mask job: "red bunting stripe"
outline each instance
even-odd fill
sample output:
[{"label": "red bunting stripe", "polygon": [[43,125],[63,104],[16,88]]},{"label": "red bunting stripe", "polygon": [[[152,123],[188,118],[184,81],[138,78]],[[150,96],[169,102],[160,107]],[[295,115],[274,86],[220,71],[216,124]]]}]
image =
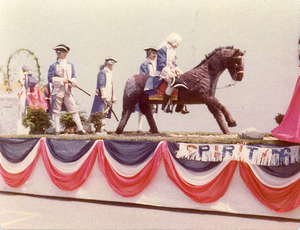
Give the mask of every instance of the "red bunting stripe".
[{"label": "red bunting stripe", "polygon": [[72,173],[64,173],[55,168],[49,159],[46,147],[45,141],[43,139],[41,143],[42,145],[42,151],[41,153],[43,161],[49,176],[51,180],[57,187],[61,189],[61,190],[70,191],[74,190],[78,188],[85,182],[89,175],[91,171],[96,160],[96,158],[98,150],[98,143],[95,144],[90,154],[78,170]]},{"label": "red bunting stripe", "polygon": [[231,161],[221,172],[221,173],[208,183],[203,185],[194,185],[189,183],[182,179],[182,178],[176,170],[171,158],[171,154],[167,146],[167,142],[164,142],[164,162],[167,174],[174,184],[178,187],[188,196],[195,201],[201,203],[208,203],[213,202],[221,198],[226,192],[235,170],[238,161]]},{"label": "red bunting stripe", "polygon": [[10,173],[5,170],[2,166],[0,163],[0,173],[3,178],[5,183],[11,187],[17,188],[24,184],[30,176],[32,172],[35,167],[37,161],[41,151],[42,151],[43,146],[42,145],[43,140],[41,140],[36,144],[39,144],[39,146],[37,150],[36,155],[34,159],[29,165],[26,169],[21,172],[17,173]]},{"label": "red bunting stripe", "polygon": [[300,203],[300,179],[289,185],[285,187],[281,188],[273,188],[265,185],[260,182],[253,172],[248,164],[244,162],[240,162],[239,168],[240,174],[244,182],[253,195],[258,200],[263,204],[272,210],[279,213],[284,212],[290,211],[298,207]]},{"label": "red bunting stripe", "polygon": [[127,177],[116,172],[116,171],[108,161],[104,154],[105,148],[103,141],[102,140],[99,146],[98,164],[109,185],[115,192],[124,197],[128,197],[137,195],[146,188],[151,181],[159,167],[161,161],[162,155],[162,145],[160,142],[154,153],[151,160],[146,164],[144,168],[135,175],[130,177]]}]

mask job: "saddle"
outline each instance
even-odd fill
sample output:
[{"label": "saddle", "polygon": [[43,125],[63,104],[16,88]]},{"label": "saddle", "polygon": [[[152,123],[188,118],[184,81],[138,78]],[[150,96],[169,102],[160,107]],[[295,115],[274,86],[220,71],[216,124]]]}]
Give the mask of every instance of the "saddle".
[{"label": "saddle", "polygon": [[[163,101],[163,95],[164,95],[167,88],[168,84],[165,80],[157,76],[156,76],[148,79],[145,85],[144,92],[148,94],[149,96],[149,100],[152,101]],[[174,78],[174,80],[171,85],[175,88],[174,89],[171,95],[170,99],[173,101],[177,101],[178,99],[178,88],[181,87],[187,88],[186,84],[179,78]]]}]

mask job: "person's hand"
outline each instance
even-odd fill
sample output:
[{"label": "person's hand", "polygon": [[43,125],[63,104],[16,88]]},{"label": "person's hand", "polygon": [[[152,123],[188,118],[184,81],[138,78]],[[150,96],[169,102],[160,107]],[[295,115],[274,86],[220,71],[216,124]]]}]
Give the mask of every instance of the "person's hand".
[{"label": "person's hand", "polygon": [[74,87],[76,87],[76,83],[75,82],[71,82],[71,85]]},{"label": "person's hand", "polygon": [[68,80],[67,79],[63,79],[63,84],[67,84],[68,82]]},{"label": "person's hand", "polygon": [[108,98],[104,97],[101,99],[105,102],[108,100],[106,99]]},{"label": "person's hand", "polygon": [[118,101],[114,100],[113,99],[113,103],[116,103]]}]

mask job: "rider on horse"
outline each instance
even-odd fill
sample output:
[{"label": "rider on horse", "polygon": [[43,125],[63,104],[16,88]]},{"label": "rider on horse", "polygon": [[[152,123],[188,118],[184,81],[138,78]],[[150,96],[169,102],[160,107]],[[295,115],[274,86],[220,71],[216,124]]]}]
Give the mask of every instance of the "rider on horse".
[{"label": "rider on horse", "polygon": [[168,84],[168,86],[165,92],[163,100],[162,109],[164,112],[168,113],[172,113],[172,109],[171,111],[169,104],[167,107],[167,105],[170,99],[170,97],[174,89],[175,84],[177,83],[176,78],[177,77],[182,74],[182,71],[178,68],[176,64],[176,60],[177,58],[175,49],[178,47],[182,39],[181,38],[177,33],[171,33],[167,38],[165,42],[162,43],[161,47],[158,51],[157,56],[157,70],[159,74],[159,76],[165,80]]}]

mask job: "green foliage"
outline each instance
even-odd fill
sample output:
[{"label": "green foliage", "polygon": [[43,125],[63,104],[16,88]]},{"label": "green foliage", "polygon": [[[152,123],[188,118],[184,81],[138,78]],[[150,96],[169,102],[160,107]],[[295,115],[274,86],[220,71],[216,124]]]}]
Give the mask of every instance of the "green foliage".
[{"label": "green foliage", "polygon": [[282,121],[284,117],[284,114],[279,113],[277,114],[279,115],[275,116],[275,120],[277,124],[280,124]]},{"label": "green foliage", "polygon": [[31,134],[38,133],[44,133],[44,131],[50,127],[51,127],[50,116],[51,115],[42,109],[34,109],[28,108],[27,111],[27,113],[23,116],[22,125],[27,128],[29,127],[30,131]]},{"label": "green foliage", "polygon": [[[76,128],[76,124],[71,113],[67,112],[66,112],[62,114],[60,118],[60,122],[64,129],[65,127],[65,129],[72,128]],[[80,118],[82,123],[85,123],[87,120],[85,116],[84,115],[85,111],[80,111],[79,114]]]},{"label": "green foliage", "polygon": [[103,125],[102,119],[106,117],[105,116],[103,112],[97,112],[90,115],[90,122],[93,123],[95,128],[96,132],[101,132],[101,128],[104,124]]},{"label": "green foliage", "polygon": [[38,74],[38,83],[40,86],[41,76],[40,66],[38,60],[38,59],[33,52],[28,49],[21,48],[21,49],[16,50],[14,53],[9,56],[6,67],[6,72],[3,67],[3,66],[0,67],[0,71],[3,75],[3,82],[7,87],[7,92],[9,93],[12,91],[11,86],[12,79],[11,74],[12,70],[10,67],[11,60],[18,54],[19,54],[22,52],[29,54],[27,55],[33,57],[36,63],[37,70]]}]

